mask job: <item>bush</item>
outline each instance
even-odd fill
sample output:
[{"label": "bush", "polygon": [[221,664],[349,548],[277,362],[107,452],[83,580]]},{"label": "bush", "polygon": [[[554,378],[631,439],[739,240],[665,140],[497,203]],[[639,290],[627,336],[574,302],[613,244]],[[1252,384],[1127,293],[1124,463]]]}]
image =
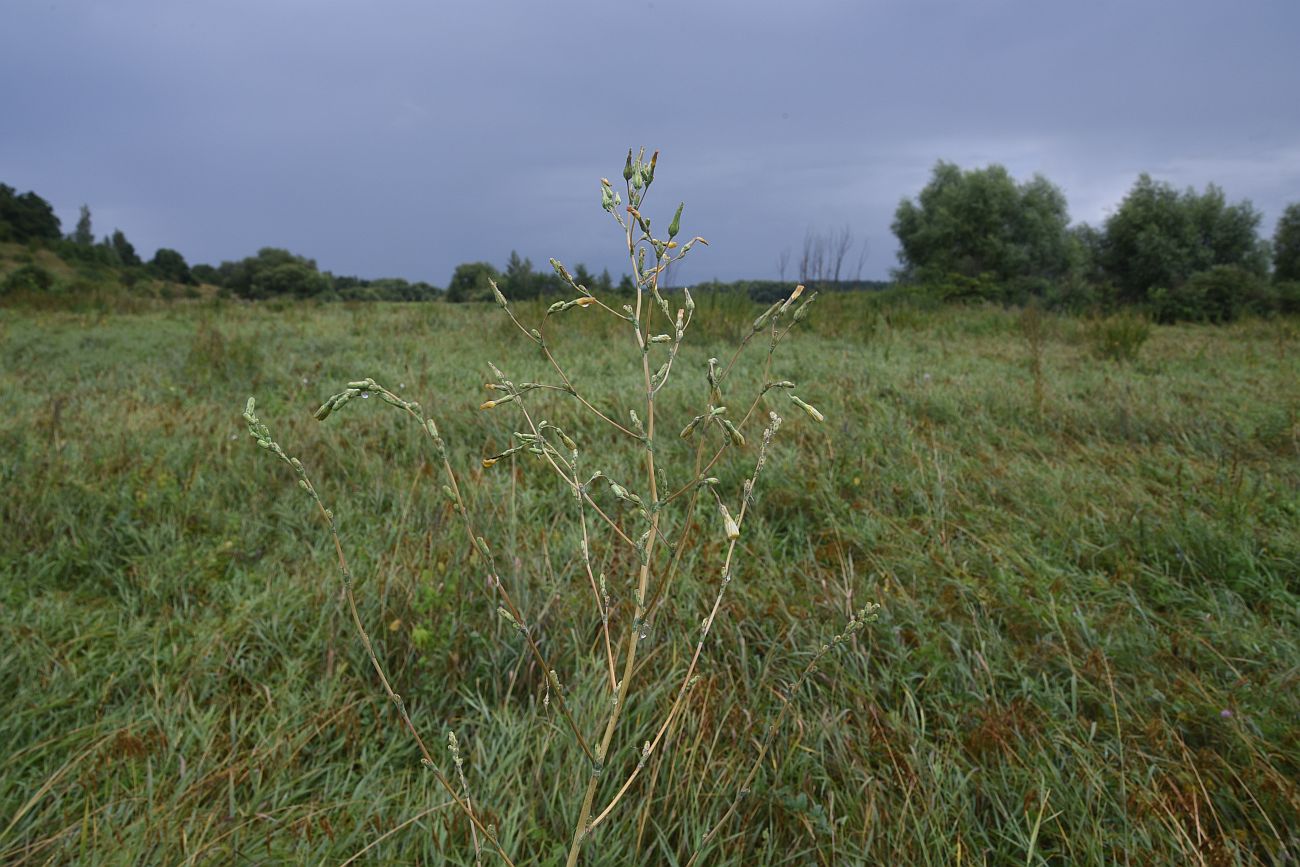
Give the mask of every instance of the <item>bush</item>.
[{"label": "bush", "polygon": [[1150,338],[1151,328],[1149,322],[1141,317],[1127,312],[1111,316],[1094,318],[1089,321],[1085,333],[1094,353],[1097,358],[1121,362],[1132,362],[1136,359],[1142,346]]},{"label": "bush", "polygon": [[1300,314],[1300,281],[1283,281],[1275,283],[1273,287],[1278,312],[1285,314]]},{"label": "bush", "polygon": [[46,293],[54,287],[55,277],[43,267],[33,264],[29,264],[21,267],[10,273],[0,285],[0,294],[6,295],[24,293]]}]

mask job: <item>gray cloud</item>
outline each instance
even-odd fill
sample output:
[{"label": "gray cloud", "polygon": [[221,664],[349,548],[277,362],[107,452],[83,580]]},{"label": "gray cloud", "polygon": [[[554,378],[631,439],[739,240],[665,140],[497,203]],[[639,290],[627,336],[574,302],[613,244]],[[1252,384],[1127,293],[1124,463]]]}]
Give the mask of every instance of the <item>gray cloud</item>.
[{"label": "gray cloud", "polygon": [[1300,21],[1296,3],[1143,2],[1076,4],[1032,2],[609,2],[339,2],[271,0],[209,4],[131,0],[38,3],[10,0],[0,56],[0,180],[49,197],[69,226],[81,202],[89,202],[100,234],[120,226],[147,256],[158,246],[176,247],[194,262],[239,258],[264,245],[287,246],[338,273],[397,275],[444,284],[457,261],[503,261],[513,247],[541,264],[550,255],[622,271],[617,238],[598,206],[597,178],[618,172],[625,147],[644,143],[663,152],[656,197],[665,212],[686,199],[685,231],[706,235],[713,247],[685,266],[681,279],[774,275],[781,248],[797,249],[807,228],[848,225],[870,240],[866,276],[883,276],[895,262],[889,222],[899,199],[917,193],[938,158],[969,166],[1001,161],[1019,178],[1041,172],[1064,188],[1076,219],[1099,222],[1143,170],[1181,186],[1219,182],[1232,200],[1250,198],[1264,213],[1267,232],[1285,203],[1300,199],[1300,116],[1292,107],[1300,63],[1291,43]]}]

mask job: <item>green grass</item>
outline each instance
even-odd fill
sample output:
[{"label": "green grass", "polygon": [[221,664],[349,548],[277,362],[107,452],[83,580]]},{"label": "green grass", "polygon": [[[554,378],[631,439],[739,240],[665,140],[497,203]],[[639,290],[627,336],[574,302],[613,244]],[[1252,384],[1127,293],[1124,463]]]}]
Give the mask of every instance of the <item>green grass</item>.
[{"label": "green grass", "polygon": [[[1132,363],[1097,360],[1085,322],[1044,316],[1041,412],[1016,314],[997,310],[870,306],[865,298],[825,297],[777,365],[828,418],[816,427],[776,393],[772,404],[787,417],[737,573],[687,711],[624,808],[598,830],[585,864],[680,864],[725,809],[780,697],[809,655],[867,601],[882,603],[881,616],[800,695],[751,794],[704,861],[711,864],[1273,864],[1300,856],[1300,349],[1295,320],[1155,328]],[[418,431],[384,406],[360,405],[320,426],[310,413],[344,382],[367,374],[436,411],[459,468],[505,445],[510,415],[476,412],[489,359],[519,380],[544,378],[544,367],[493,307],[176,305],[126,315],[6,310],[0,322],[0,704],[0,863],[339,863],[364,850],[364,863],[474,863],[467,824],[433,782],[374,679],[340,602],[330,543],[292,479],[250,443],[238,416],[249,393],[285,448],[303,459],[342,524],[362,611],[391,675],[432,743],[457,728],[473,795],[519,863],[544,863],[565,851],[585,776],[562,722],[543,703],[543,678],[489,603]],[[554,481],[527,461],[466,475],[548,647],[567,653],[592,637],[572,529],[555,515]],[[646,685],[684,667],[715,576],[688,568],[673,611],[656,626],[637,675]],[[605,329],[588,310],[570,312],[557,352],[577,382],[598,393],[619,393],[618,361],[585,350]],[[734,343],[756,311],[732,299],[701,299],[702,344],[683,358],[703,394],[702,360]],[[668,686],[643,690],[619,727],[623,769],[670,700]],[[603,435],[569,405],[553,402],[547,416],[598,446]],[[573,685],[575,713],[594,721],[597,693]],[[597,801],[605,802],[624,774],[609,772]],[[663,414],[686,421],[687,404],[668,401]],[[757,378],[759,352],[741,375]]]}]

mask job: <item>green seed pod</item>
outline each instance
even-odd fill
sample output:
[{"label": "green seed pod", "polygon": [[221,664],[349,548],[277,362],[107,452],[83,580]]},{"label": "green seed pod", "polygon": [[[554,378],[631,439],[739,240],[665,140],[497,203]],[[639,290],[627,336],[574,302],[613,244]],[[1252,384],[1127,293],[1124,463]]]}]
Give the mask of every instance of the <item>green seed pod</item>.
[{"label": "green seed pod", "polygon": [[506,299],[499,289],[496,283],[489,278],[489,283],[497,303],[503,310],[507,308],[507,303]]},{"label": "green seed pod", "polygon": [[745,439],[738,429],[730,420],[722,419],[722,424],[727,431],[733,444],[737,447],[743,447],[745,444]]},{"label": "green seed pod", "polygon": [[247,401],[244,414],[247,418],[255,415],[255,398],[250,396]]},{"label": "green seed pod", "polygon": [[628,150],[625,166],[623,172],[623,176],[625,180],[631,180],[633,173],[633,158],[632,149]]},{"label": "green seed pod", "polygon": [[333,405],[332,401],[326,401],[314,414],[314,418],[318,421],[325,421],[333,410]]},{"label": "green seed pod", "polygon": [[697,427],[704,418],[703,416],[696,416],[693,420],[686,425],[679,435],[681,439],[685,440],[690,439]]},{"label": "green seed pod", "polygon": [[752,331],[756,332],[763,328],[772,315],[780,309],[783,302],[779,301],[773,304],[753,322]]},{"label": "green seed pod", "polygon": [[824,415],[814,407],[808,404],[797,396],[791,393],[789,396],[796,405],[812,418],[819,423],[824,421]]},{"label": "green seed pod", "polygon": [[684,207],[684,203],[680,203],[672,220],[668,229],[668,236],[671,241],[678,233],[680,228],[680,218]]}]

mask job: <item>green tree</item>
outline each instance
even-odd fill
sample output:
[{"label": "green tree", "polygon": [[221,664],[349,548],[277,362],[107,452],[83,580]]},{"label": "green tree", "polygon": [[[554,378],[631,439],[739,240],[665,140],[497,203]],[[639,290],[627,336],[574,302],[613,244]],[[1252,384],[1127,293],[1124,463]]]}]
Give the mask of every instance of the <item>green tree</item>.
[{"label": "green tree", "polygon": [[489,280],[500,282],[501,274],[490,264],[485,262],[461,263],[456,268],[447,288],[446,300],[454,302],[489,300],[492,296]]},{"label": "green tree", "polygon": [[61,225],[50,204],[34,192],[18,194],[14,188],[0,183],[0,241],[23,243],[30,241],[59,241],[62,237]]},{"label": "green tree", "polygon": [[1274,270],[1273,275],[1275,281],[1280,282],[1300,281],[1300,202],[1288,204],[1276,226],[1272,246]]},{"label": "green tree", "polygon": [[1256,275],[1264,275],[1268,261],[1267,249],[1256,234],[1261,217],[1248,200],[1229,206],[1221,189],[1211,183],[1201,195],[1190,188],[1180,191],[1143,173],[1115,212],[1106,221],[1101,249],[1101,265],[1106,276],[1115,284],[1121,301],[1147,303],[1152,289],[1178,289],[1193,275],[1218,265],[1235,266]]},{"label": "green tree", "polygon": [[312,265],[301,260],[281,263],[259,271],[254,275],[251,288],[251,298],[262,299],[280,296],[291,296],[301,298],[307,298],[317,296],[329,291],[331,286],[328,276],[320,272]]},{"label": "green tree", "polygon": [[1039,174],[1019,185],[1000,164],[965,172],[954,164],[940,161],[916,201],[903,199],[898,206],[892,228],[900,243],[898,277],[923,282],[957,281],[971,286],[1029,278],[1057,278],[1070,270],[1073,246],[1067,231],[1069,220],[1065,194]]},{"label": "green tree", "polygon": [[88,205],[84,204],[80,208],[80,215],[71,239],[77,245],[81,247],[91,247],[94,243],[94,238],[91,219],[91,213]]},{"label": "green tree", "polygon": [[538,293],[539,287],[531,260],[527,258],[521,258],[517,252],[512,250],[499,288],[511,299],[523,299],[535,297]]},{"label": "green tree", "polygon": [[596,280],[584,263],[577,263],[574,268],[572,273],[575,281],[579,286],[584,286],[590,289],[596,285]]},{"label": "green tree", "polygon": [[132,267],[140,265],[141,261],[134,248],[120,229],[115,229],[109,240],[109,245],[115,253],[120,263],[125,266]]},{"label": "green tree", "polygon": [[148,266],[151,273],[160,279],[176,283],[189,284],[194,282],[191,271],[182,254],[172,249],[159,247]]},{"label": "green tree", "polygon": [[[266,298],[274,294],[313,295],[328,288],[328,278],[320,275],[315,261],[304,257],[298,256],[285,249],[267,247],[259,250],[255,256],[232,262],[223,262],[216,270],[217,283],[238,296],[253,299]],[[284,270],[274,277],[263,276],[284,266],[295,266]],[[313,278],[308,274],[316,274],[326,281],[324,288]]]}]

